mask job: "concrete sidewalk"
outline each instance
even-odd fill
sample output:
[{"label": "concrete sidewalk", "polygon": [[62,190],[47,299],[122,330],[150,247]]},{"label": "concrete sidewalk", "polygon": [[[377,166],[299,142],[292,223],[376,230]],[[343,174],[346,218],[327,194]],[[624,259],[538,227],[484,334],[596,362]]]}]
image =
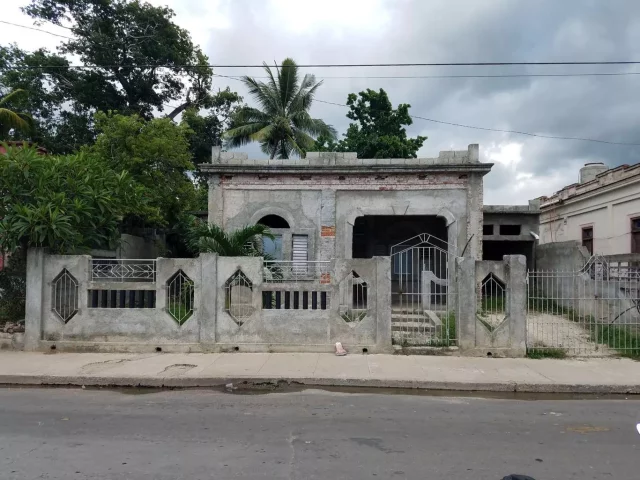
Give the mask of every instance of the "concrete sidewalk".
[{"label": "concrete sidewalk", "polygon": [[460,357],[376,355],[349,355],[341,358],[330,354],[297,353],[283,354],[251,353],[201,354],[130,354],[1,352],[0,357],[0,385],[79,385],[171,387],[211,387],[233,382],[261,383],[281,381],[320,386],[354,386],[412,388],[447,390],[589,393],[640,393],[640,363],[625,359],[548,360],[513,359],[496,359]]}]

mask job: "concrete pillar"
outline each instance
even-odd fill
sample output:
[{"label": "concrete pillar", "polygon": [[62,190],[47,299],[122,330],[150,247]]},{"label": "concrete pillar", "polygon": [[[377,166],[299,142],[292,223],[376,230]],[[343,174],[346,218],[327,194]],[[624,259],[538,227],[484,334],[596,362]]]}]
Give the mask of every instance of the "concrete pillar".
[{"label": "concrete pillar", "polygon": [[211,175],[208,179],[209,190],[208,197],[208,222],[224,228],[224,202],[223,189],[221,183],[221,177],[218,175]]},{"label": "concrete pillar", "polygon": [[320,228],[320,238],[319,255],[318,260],[328,261],[336,257],[335,243],[336,235],[336,194],[335,190],[322,190],[321,197]]},{"label": "concrete pillar", "polygon": [[391,297],[391,262],[390,257],[374,257],[376,264],[376,302],[377,310],[376,314],[377,322],[376,344],[378,353],[388,352],[392,351]]},{"label": "concrete pillar", "polygon": [[467,213],[466,238],[465,243],[468,242],[467,252],[464,254],[477,260],[482,260],[482,241],[483,219],[483,178],[481,174],[477,173],[470,173],[468,181],[467,198]]},{"label": "concrete pillar", "polygon": [[474,349],[476,345],[476,304],[477,300],[476,295],[476,262],[475,258],[467,257],[456,257],[455,280],[457,287],[457,303],[458,305],[456,317],[457,321],[457,328],[458,344],[461,351]]},{"label": "concrete pillar", "polygon": [[217,254],[203,253],[198,257],[201,262],[201,267],[200,290],[201,288],[200,302],[198,306],[198,315],[200,323],[200,341],[204,344],[212,344],[216,342],[217,299],[218,292],[217,277]]},{"label": "concrete pillar", "polygon": [[25,351],[34,351],[38,349],[39,343],[42,338],[43,306],[43,295],[46,284],[44,277],[45,249],[40,248],[29,248],[27,255],[27,259],[25,313]]},{"label": "concrete pillar", "polygon": [[526,330],[527,274],[526,257],[522,255],[509,255],[503,257],[507,273],[506,310],[506,315],[508,323],[509,343],[507,346],[510,350],[509,356],[526,356]]}]

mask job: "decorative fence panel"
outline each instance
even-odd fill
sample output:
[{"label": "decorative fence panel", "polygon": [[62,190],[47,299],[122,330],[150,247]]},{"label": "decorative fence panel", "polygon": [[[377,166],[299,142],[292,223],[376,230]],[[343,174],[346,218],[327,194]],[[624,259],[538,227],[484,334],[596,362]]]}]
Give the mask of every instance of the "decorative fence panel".
[{"label": "decorative fence panel", "polygon": [[391,328],[389,315],[379,315],[379,303],[389,304],[389,258],[324,262],[267,262],[255,257],[220,257],[210,254],[191,259],[130,260],[126,259],[93,259],[87,256],[54,256],[30,250],[29,286],[27,296],[30,307],[27,317],[27,349],[48,348],[119,351],[188,351],[219,350],[288,351],[292,350],[332,351],[334,342],[341,341],[346,347],[381,352],[391,350]]}]

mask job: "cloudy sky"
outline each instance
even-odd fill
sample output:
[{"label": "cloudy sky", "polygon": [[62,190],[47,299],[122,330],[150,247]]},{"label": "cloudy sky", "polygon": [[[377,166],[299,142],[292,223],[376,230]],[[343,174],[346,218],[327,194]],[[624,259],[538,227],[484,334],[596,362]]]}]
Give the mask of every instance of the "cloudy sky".
[{"label": "cloudy sky", "polygon": [[[213,64],[256,64],[279,61],[290,55],[300,64],[341,63],[597,61],[640,60],[640,3],[636,0],[219,0],[151,0],[153,4],[170,6],[176,13],[175,22],[190,31],[194,41],[202,46]],[[410,103],[411,113],[433,119],[495,129],[514,130],[549,135],[590,138],[625,143],[640,143],[640,75],[561,77],[434,78],[441,75],[554,74],[640,72],[640,66],[610,66],[369,68],[319,68],[307,70],[325,81],[316,98],[344,104],[348,93],[369,89],[385,88],[393,103]],[[450,126],[416,119],[408,133],[428,136],[419,156],[437,156],[439,150],[464,149],[471,143],[480,143],[482,160],[495,163],[493,170],[485,179],[485,203],[525,203],[528,199],[551,193],[577,180],[580,165],[600,160],[610,166],[640,162],[640,147],[538,138]],[[45,34],[0,24],[0,43],[18,39],[22,48],[54,47],[59,39]],[[343,132],[348,124],[344,108],[316,102],[311,112]],[[33,22],[18,10],[22,1],[3,6],[3,18],[25,25]],[[220,68],[215,73],[226,75],[261,74],[259,70]],[[216,87],[230,86],[244,94],[241,83],[218,77]],[[43,28],[63,34],[69,32],[46,24]],[[375,78],[383,76],[407,77],[426,76],[433,78]],[[250,149],[255,156],[262,156],[257,148]]]}]

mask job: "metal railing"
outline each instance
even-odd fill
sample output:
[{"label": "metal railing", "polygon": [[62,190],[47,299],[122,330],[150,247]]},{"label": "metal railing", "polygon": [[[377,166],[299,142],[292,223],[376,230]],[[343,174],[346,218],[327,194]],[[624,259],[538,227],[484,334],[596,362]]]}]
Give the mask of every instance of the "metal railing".
[{"label": "metal railing", "polygon": [[91,259],[90,270],[91,281],[114,282],[156,282],[156,259]]},{"label": "metal railing", "polygon": [[331,261],[264,261],[263,281],[267,283],[308,282],[323,284],[329,284],[331,281]]},{"label": "metal railing", "polygon": [[548,355],[603,356],[618,354],[640,356],[640,295],[637,277],[624,266],[620,268],[602,260],[600,256],[593,256],[580,271],[564,271],[545,270],[529,271],[527,281],[528,304],[527,315],[527,349]]}]

